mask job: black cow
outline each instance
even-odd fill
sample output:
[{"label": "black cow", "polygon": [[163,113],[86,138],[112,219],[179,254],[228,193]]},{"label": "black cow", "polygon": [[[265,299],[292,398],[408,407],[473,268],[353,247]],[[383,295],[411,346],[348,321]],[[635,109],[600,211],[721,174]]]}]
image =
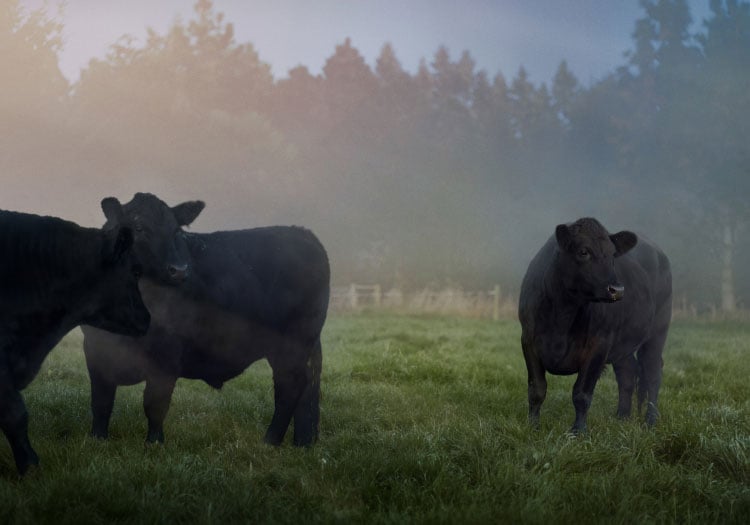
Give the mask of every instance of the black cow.
[{"label": "black cow", "polygon": [[128,228],[122,227],[106,232],[96,229],[84,228],[62,219],[5,211],[0,212],[0,425],[11,446],[18,472],[22,474],[39,460],[28,439],[28,415],[20,391],[26,387],[37,374],[45,357],[67,332],[82,323],[133,336],[145,334],[151,317],[141,299],[137,283],[137,269],[132,257],[133,232]]},{"label": "black cow", "polygon": [[[93,423],[92,435],[106,439],[117,386],[134,384],[145,380],[144,409],[148,422],[147,442],[164,442],[163,424],[176,380],[181,377],[203,380],[213,388],[220,388],[224,382],[238,375],[254,361],[265,357],[272,367],[275,393],[275,411],[265,437],[266,442],[277,445],[282,442],[292,417],[294,421],[294,443],[301,446],[313,444],[318,435],[320,377],[322,361],[320,335],[326,317],[329,294],[329,265],[325,249],[312,233],[303,228],[279,226],[202,234],[179,232],[191,252],[189,276],[179,287],[160,285],[146,266],[140,285],[144,300],[152,313],[152,324],[147,336],[140,338],[124,337],[84,326],[84,350],[91,379]],[[202,209],[203,202],[184,203],[179,207],[184,213],[180,216],[153,195],[139,194],[115,213],[105,226],[130,225],[136,232],[136,246],[141,232],[161,230],[165,220],[187,226]],[[165,240],[151,234],[149,241],[156,251]]]},{"label": "black cow", "polygon": [[538,425],[540,409],[546,394],[545,372],[560,375],[578,374],[572,396],[576,414],[572,432],[576,433],[586,431],[586,419],[596,383],[606,363],[613,365],[619,389],[618,416],[624,419],[630,415],[633,391],[637,383],[639,411],[644,399],[648,399],[646,422],[653,426],[658,416],[657,401],[662,375],[662,354],[671,318],[672,290],[670,264],[664,253],[652,243],[628,231],[611,234],[595,219],[583,218],[570,225],[560,225],[530,263],[522,284],[519,305],[519,317],[522,327],[522,348],[528,372],[529,418],[533,425]]}]

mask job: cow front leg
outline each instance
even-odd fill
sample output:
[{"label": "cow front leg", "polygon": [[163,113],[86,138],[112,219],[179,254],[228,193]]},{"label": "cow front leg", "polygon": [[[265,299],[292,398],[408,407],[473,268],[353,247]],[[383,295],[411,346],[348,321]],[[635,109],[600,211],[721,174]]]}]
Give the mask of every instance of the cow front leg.
[{"label": "cow front leg", "polygon": [[100,439],[108,439],[108,428],[115,400],[117,385],[107,380],[100,374],[95,371],[90,371],[91,395],[92,425],[91,436]]},{"label": "cow front leg", "polygon": [[618,385],[618,398],[617,417],[623,419],[630,417],[632,406],[632,399],[635,386],[637,370],[637,362],[634,353],[613,363],[613,367]]},{"label": "cow front leg", "polygon": [[39,461],[38,456],[31,446],[28,436],[28,414],[21,393],[12,387],[7,374],[1,374],[0,380],[0,426],[8,441],[11,448],[19,475],[23,476],[32,465],[38,465]]},{"label": "cow front leg", "polygon": [[148,428],[146,440],[146,444],[159,443],[164,443],[164,437],[163,424],[169,408],[176,381],[175,377],[160,375],[156,376],[147,377],[146,384],[144,391],[143,405],[145,414],[148,422]]},{"label": "cow front leg", "polygon": [[306,388],[309,380],[309,374],[306,365],[286,366],[278,363],[275,367],[272,363],[273,372],[275,408],[273,416],[264,438],[265,443],[277,446],[282,443],[290,422],[303,392]]},{"label": "cow front leg", "polygon": [[313,349],[305,367],[306,385],[301,395],[294,412],[294,446],[310,446],[317,440],[319,431],[320,404],[320,378],[322,366],[322,352],[319,338],[314,344]]},{"label": "cow front leg", "polygon": [[595,353],[593,357],[587,362],[579,373],[573,388],[572,398],[576,416],[575,420],[570,432],[574,434],[578,434],[585,433],[587,429],[587,415],[590,408],[593,397],[594,389],[603,369],[605,362],[604,353]]},{"label": "cow front leg", "polygon": [[535,428],[539,428],[540,410],[546,396],[547,386],[544,368],[531,343],[526,338],[522,336],[522,347],[528,375],[528,401],[529,407],[528,418],[531,425]]}]

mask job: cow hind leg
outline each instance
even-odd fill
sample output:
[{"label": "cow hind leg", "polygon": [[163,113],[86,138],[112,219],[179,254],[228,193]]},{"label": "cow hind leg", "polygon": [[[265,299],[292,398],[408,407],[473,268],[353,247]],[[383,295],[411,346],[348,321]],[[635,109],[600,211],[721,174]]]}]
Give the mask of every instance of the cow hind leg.
[{"label": "cow hind leg", "polygon": [[310,446],[318,439],[320,411],[319,403],[320,399],[320,378],[322,366],[322,351],[319,337],[315,342],[310,356],[306,364],[306,385],[301,395],[294,412],[294,446]]},{"label": "cow hind leg", "polygon": [[274,391],[274,413],[264,439],[266,443],[277,446],[282,443],[301,396],[307,387],[310,377],[306,362],[301,358],[297,359],[293,357],[296,352],[291,348],[289,352],[281,352],[274,360],[269,360],[273,371]]},{"label": "cow hind leg", "polygon": [[623,419],[630,417],[632,409],[632,398],[636,383],[637,365],[636,356],[632,354],[614,363],[613,366],[618,386],[618,395],[619,393],[617,412],[617,417]]},{"label": "cow hind leg", "polygon": [[647,401],[646,416],[646,423],[650,426],[654,426],[659,415],[657,404],[662,377],[662,372],[663,364],[662,353],[668,331],[664,330],[663,332],[653,337],[643,344],[637,355],[638,363],[638,392],[639,412],[644,401]]},{"label": "cow hind leg", "polygon": [[535,428],[539,428],[540,411],[543,403],[546,397],[547,387],[546,376],[544,368],[540,360],[536,355],[531,344],[522,336],[522,348],[527,368],[528,378],[528,403],[529,407],[528,418],[531,425]]},{"label": "cow hind leg", "polygon": [[100,439],[108,439],[108,428],[114,404],[117,385],[105,379],[99,374],[94,371],[90,371],[91,395],[92,425],[91,436]]},{"label": "cow hind leg", "polygon": [[159,443],[164,443],[164,437],[163,424],[169,408],[173,391],[176,383],[176,378],[165,376],[147,377],[144,393],[143,404],[144,410],[148,423],[148,428],[146,440],[146,444]]}]

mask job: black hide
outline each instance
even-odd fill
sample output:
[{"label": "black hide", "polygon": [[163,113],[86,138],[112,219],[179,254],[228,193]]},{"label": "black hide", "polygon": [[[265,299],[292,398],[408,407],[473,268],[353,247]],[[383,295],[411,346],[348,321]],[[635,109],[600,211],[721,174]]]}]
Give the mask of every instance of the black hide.
[{"label": "black hide", "polygon": [[662,353],[671,318],[672,289],[670,265],[664,253],[652,243],[627,231],[611,235],[594,219],[586,218],[569,225],[560,225],[530,263],[522,284],[519,305],[519,317],[522,327],[522,348],[528,372],[529,419],[538,426],[540,408],[546,395],[546,371],[555,374],[579,374],[572,391],[576,417],[571,431],[580,432],[586,430],[586,419],[596,383],[605,365],[612,363],[620,392],[617,415],[624,418],[630,416],[633,391],[637,386],[639,405],[647,399],[646,421],[652,426],[658,417],[657,402],[662,372]]}]

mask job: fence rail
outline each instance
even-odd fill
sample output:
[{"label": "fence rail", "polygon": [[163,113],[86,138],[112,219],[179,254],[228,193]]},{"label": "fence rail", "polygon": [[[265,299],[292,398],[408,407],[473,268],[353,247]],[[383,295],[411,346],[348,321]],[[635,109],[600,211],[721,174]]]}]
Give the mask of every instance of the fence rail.
[{"label": "fence rail", "polygon": [[[385,291],[380,284],[361,284],[353,283],[346,286],[334,286],[331,290],[330,311],[335,312],[360,311],[364,309],[375,309],[414,313],[436,313],[469,317],[500,319],[515,319],[517,315],[517,292],[503,292],[498,284],[489,290],[468,291],[461,288],[427,289],[405,292],[395,287]],[[730,313],[722,312],[714,305],[706,303],[696,304],[690,302],[685,295],[674,298],[672,317],[676,319],[736,320],[750,322],[750,310],[743,309]]]},{"label": "fence rail", "polygon": [[440,313],[496,319],[515,317],[517,308],[515,294],[503,294],[499,285],[494,286],[491,290],[468,291],[458,288],[446,288],[441,290],[429,289],[407,292],[394,288],[384,291],[380,284],[359,284],[353,283],[347,286],[332,287],[330,309],[335,312],[350,311],[358,311],[364,309],[384,309],[413,312]]}]

